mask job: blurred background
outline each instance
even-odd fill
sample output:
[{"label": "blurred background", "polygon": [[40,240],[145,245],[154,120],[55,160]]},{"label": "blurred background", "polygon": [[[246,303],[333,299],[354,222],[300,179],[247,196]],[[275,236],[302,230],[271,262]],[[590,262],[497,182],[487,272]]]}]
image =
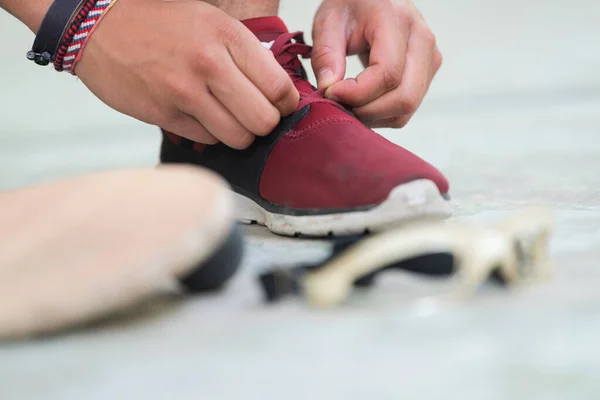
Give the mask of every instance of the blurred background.
[{"label": "blurred background", "polygon": [[[404,294],[420,286],[409,281],[406,286],[384,285],[356,307],[318,314],[296,303],[263,308],[251,274],[272,262],[308,260],[325,254],[324,243],[276,238],[259,228],[249,229],[248,251],[243,272],[222,296],[195,300],[150,318],[38,342],[0,347],[0,399],[200,398],[205,399],[272,398],[299,399],[597,399],[600,394],[600,290],[600,50],[600,3],[590,0],[457,0],[451,1],[415,0],[437,37],[445,61],[423,105],[409,125],[401,130],[380,130],[381,134],[431,161],[449,177],[457,218],[486,219],[528,203],[543,201],[556,207],[557,226],[552,249],[557,268],[555,281],[523,293],[489,293],[462,308],[427,316],[411,307]],[[6,190],[87,172],[127,166],[154,165],[158,162],[159,130],[114,112],[94,97],[77,78],[35,65],[24,58],[34,35],[5,12],[0,11],[0,189]],[[319,0],[282,0],[282,16],[291,30],[309,31]],[[347,76],[358,74],[359,62],[352,58]]]}]

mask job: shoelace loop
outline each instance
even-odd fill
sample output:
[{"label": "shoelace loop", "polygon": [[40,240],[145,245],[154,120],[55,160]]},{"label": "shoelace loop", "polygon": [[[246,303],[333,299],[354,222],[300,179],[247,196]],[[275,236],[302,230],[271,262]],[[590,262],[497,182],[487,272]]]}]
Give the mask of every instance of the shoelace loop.
[{"label": "shoelace loop", "polygon": [[[305,44],[303,32],[294,32],[281,34],[273,43],[271,50],[274,54],[277,61],[284,69],[294,82],[301,80],[307,80],[304,71],[296,62],[298,55],[306,59],[311,57],[312,47]],[[297,109],[300,109],[311,103],[327,103],[340,108],[341,106],[336,102],[324,97],[325,89],[319,89],[309,93],[300,92],[300,100]]]}]

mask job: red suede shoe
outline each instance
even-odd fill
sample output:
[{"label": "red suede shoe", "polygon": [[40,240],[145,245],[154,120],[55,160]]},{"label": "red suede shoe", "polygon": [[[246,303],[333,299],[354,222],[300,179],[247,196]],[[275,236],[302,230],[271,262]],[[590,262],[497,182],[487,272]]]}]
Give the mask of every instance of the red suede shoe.
[{"label": "red suede shoe", "polygon": [[282,119],[276,129],[268,136],[258,137],[250,147],[242,151],[229,148],[222,144],[204,146],[164,131],[161,153],[161,163],[193,163],[213,170],[225,177],[237,194],[238,206],[238,219],[244,222],[265,225],[273,232],[286,235],[326,236],[354,234],[385,229],[421,217],[442,218],[451,215],[451,207],[447,201],[449,185],[444,176],[434,167],[407,150],[387,140],[364,125],[340,104],[324,98],[308,81],[298,56],[309,57],[311,48],[304,43],[302,33],[290,33],[277,16],[243,21],[271,51],[293,80],[301,95],[300,103],[295,113]]}]

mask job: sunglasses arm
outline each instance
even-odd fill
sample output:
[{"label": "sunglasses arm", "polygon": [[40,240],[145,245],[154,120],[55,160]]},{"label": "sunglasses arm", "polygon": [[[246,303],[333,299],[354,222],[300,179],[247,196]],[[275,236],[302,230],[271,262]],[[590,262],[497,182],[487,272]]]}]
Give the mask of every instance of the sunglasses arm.
[{"label": "sunglasses arm", "polygon": [[361,241],[321,268],[307,273],[301,278],[300,284],[306,300],[314,306],[325,307],[333,306],[343,301],[351,291],[355,281],[364,276],[379,270],[383,266],[420,256],[438,252],[450,252],[455,256],[458,267],[458,273],[462,275],[464,286],[467,292],[475,288],[488,277],[492,270],[499,265],[514,262],[511,237],[492,228],[474,226],[462,223],[429,223],[412,225],[383,233]]}]

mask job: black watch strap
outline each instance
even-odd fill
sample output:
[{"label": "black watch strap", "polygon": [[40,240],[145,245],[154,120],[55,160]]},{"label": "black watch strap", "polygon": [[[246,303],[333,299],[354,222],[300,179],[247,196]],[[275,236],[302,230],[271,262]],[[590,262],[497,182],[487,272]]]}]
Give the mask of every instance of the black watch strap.
[{"label": "black watch strap", "polygon": [[55,0],[48,10],[40,26],[31,50],[27,54],[27,58],[42,66],[48,65],[55,58],[61,40],[66,29],[80,7],[84,0]]}]

